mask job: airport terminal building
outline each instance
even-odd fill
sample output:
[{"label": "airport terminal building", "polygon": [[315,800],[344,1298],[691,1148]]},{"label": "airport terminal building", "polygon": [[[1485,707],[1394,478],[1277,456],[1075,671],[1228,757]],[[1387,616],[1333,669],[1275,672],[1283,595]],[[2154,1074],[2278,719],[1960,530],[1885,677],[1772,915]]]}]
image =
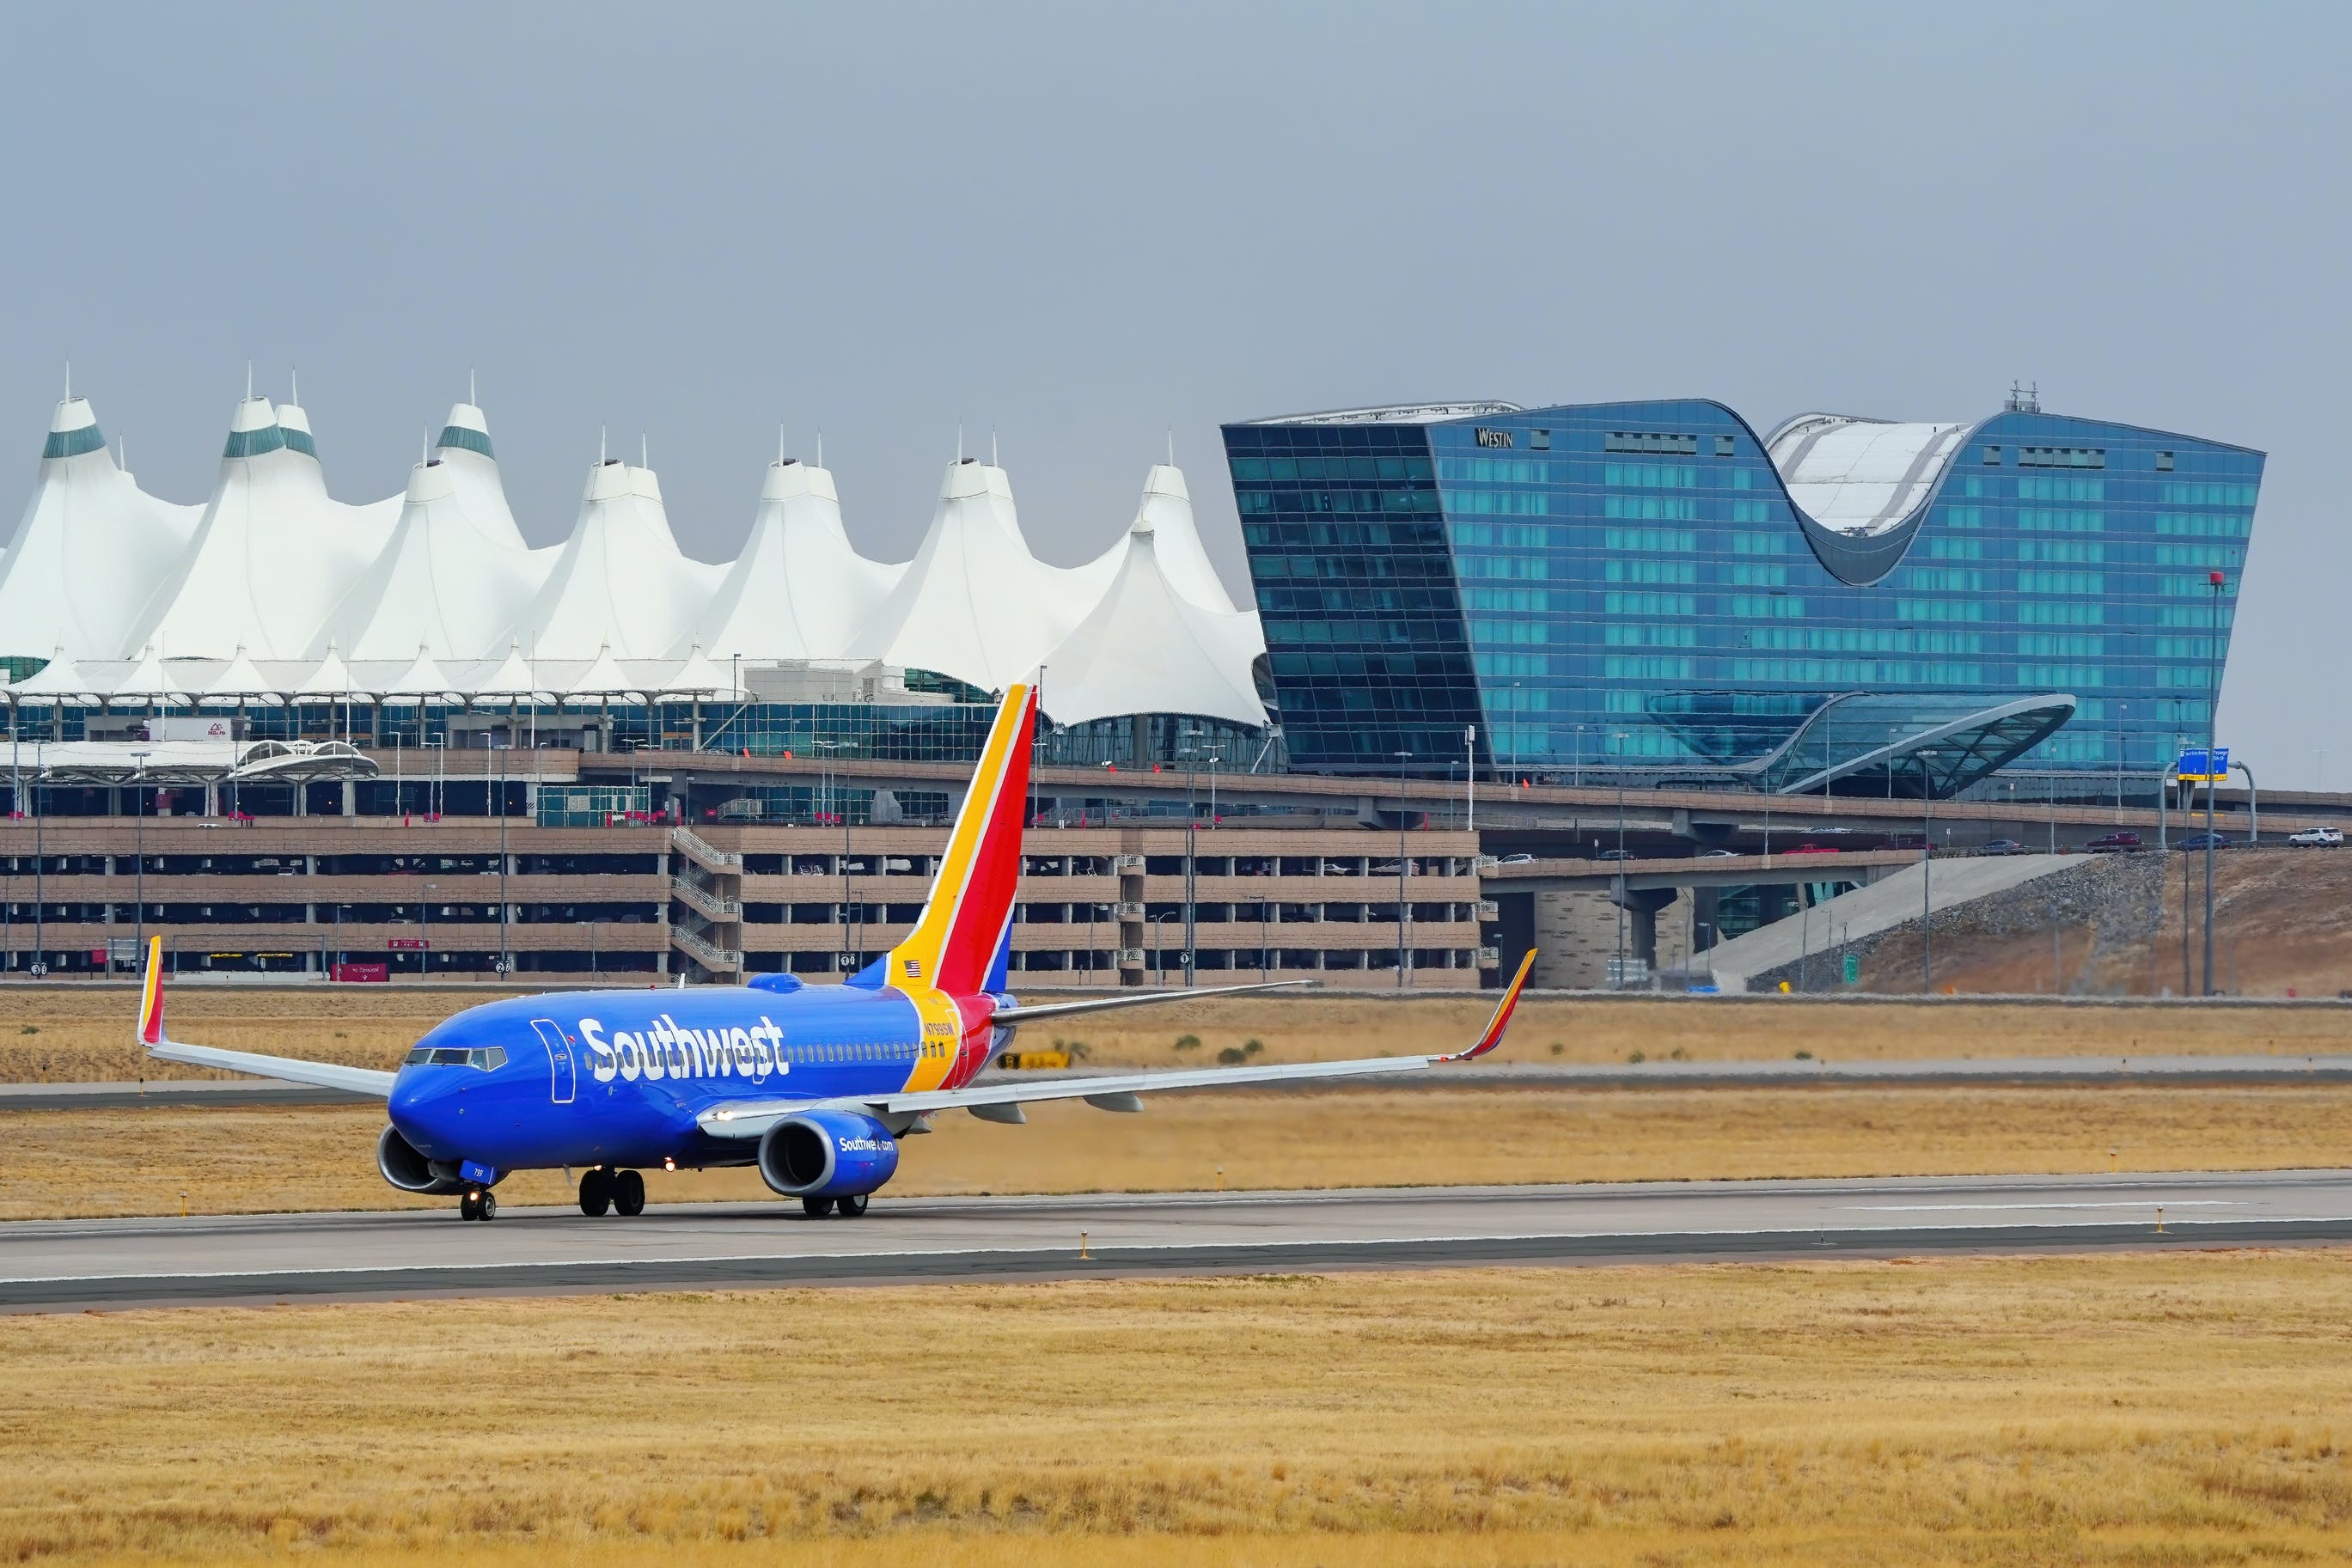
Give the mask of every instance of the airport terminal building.
[{"label": "airport terminal building", "polygon": [[1291,767],[1315,772],[1445,771],[1463,763],[1471,727],[1504,774],[1677,785],[1717,781],[1777,791],[1953,796],[2010,762],[2065,774],[2158,776],[2185,739],[2201,743],[2226,653],[2264,455],[2219,442],[2040,411],[2032,398],[2013,395],[2003,411],[1975,423],[1916,423],[1814,413],[1761,434],[1723,403],[1699,400],[1526,408],[1494,402],[1355,410],[1230,423],[1223,433]]}]

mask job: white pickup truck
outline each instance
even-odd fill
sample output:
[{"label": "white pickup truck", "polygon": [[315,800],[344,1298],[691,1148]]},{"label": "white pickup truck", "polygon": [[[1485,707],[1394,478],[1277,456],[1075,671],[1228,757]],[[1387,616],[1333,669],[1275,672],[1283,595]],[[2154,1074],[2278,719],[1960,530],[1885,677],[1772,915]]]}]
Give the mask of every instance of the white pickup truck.
[{"label": "white pickup truck", "polygon": [[2346,840],[2342,831],[2332,827],[2317,826],[2290,835],[2287,841],[2291,845],[2300,847],[2340,847]]}]

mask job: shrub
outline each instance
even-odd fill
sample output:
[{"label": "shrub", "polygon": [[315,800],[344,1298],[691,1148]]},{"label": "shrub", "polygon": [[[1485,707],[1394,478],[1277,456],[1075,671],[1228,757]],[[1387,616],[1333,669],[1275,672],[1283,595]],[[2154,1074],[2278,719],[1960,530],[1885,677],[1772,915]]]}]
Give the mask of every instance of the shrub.
[{"label": "shrub", "polygon": [[1237,1065],[1248,1061],[1247,1053],[1242,1049],[1228,1047],[1221,1050],[1218,1053],[1217,1059],[1220,1063],[1225,1065]]},{"label": "shrub", "polygon": [[1564,1043],[1556,1040],[1549,1043],[1549,1049],[1550,1055],[1557,1057],[1564,1053]]},{"label": "shrub", "polygon": [[1669,1060],[1682,1061],[1689,1060],[1686,1049],[1678,1046],[1669,1053]]},{"label": "shrub", "polygon": [[1245,1056],[1255,1056],[1262,1052],[1264,1048],[1261,1040],[1251,1038],[1243,1043],[1242,1050]]},{"label": "shrub", "polygon": [[36,1025],[27,1024],[20,1026],[19,1035],[37,1035],[40,1031],[39,1027]]},{"label": "shrub", "polygon": [[1646,1053],[1640,1050],[1635,1050],[1629,1052],[1627,1059],[1629,1064],[1639,1064],[1647,1060]]},{"label": "shrub", "polygon": [[1800,1049],[1793,1053],[1793,1059],[1800,1061],[1809,1061],[1813,1060],[1813,1053],[1809,1050]]},{"label": "shrub", "polygon": [[1198,1036],[1187,1033],[1179,1037],[1174,1040],[1174,1049],[1181,1051],[1197,1049],[1202,1043]]}]

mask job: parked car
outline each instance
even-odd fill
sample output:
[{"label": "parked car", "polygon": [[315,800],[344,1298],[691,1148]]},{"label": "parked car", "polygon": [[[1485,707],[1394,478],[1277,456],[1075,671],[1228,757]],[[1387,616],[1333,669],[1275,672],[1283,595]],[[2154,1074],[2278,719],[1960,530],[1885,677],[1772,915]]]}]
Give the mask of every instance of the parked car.
[{"label": "parked car", "polygon": [[2232,841],[2228,835],[2219,832],[2207,832],[2201,831],[2183,837],[2173,847],[2185,851],[2201,851],[2210,848],[2219,850],[2231,847]]},{"label": "parked car", "polygon": [[2002,838],[1988,841],[1976,851],[1977,854],[1991,856],[2007,856],[2029,852],[2024,845],[2017,840]]},{"label": "parked car", "polygon": [[1498,862],[1499,865],[1519,865],[1534,863],[1537,857],[1528,852],[1517,852],[1502,856]]},{"label": "parked car", "polygon": [[1829,854],[1840,852],[1835,846],[1827,846],[1807,841],[1799,844],[1783,852],[1788,854]]},{"label": "parked car", "polygon": [[1634,852],[1624,849],[1612,848],[1600,851],[1595,858],[1601,861],[1629,861],[1638,858]]},{"label": "parked car", "polygon": [[2287,841],[2290,845],[2299,847],[2339,847],[2345,842],[2344,834],[2333,827],[2320,826],[2303,831],[2289,836]]},{"label": "parked car", "polygon": [[1733,858],[1739,852],[1728,848],[1715,848],[1701,852],[1694,858]]},{"label": "parked car", "polygon": [[2126,831],[2118,831],[2103,834],[2090,841],[2083,846],[2084,852],[2098,853],[2136,851],[2144,847],[2140,837],[2137,833]]}]

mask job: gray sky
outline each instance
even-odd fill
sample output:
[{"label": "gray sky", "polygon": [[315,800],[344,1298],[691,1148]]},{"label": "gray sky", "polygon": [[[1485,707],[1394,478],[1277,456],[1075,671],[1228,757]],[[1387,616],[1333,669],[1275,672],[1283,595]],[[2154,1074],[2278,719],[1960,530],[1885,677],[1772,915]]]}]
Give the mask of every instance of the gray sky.
[{"label": "gray sky", "polygon": [[248,359],[273,397],[297,365],[333,490],[348,501],[390,495],[475,368],[519,517],[535,543],[566,531],[603,424],[625,456],[646,435],[682,544],[708,559],[736,551],[781,423],[803,455],[821,428],[854,537],[884,558],[912,551],[961,421],[975,451],[997,431],[1031,538],[1050,559],[1083,559],[1116,535],[1171,428],[1214,556],[1236,585],[1245,577],[1214,433],[1220,420],[1348,403],[1480,394],[1528,402],[1715,395],[1762,424],[1805,408],[1958,420],[1993,412],[2012,377],[2040,381],[2045,407],[2246,443],[2271,453],[2223,710],[2225,732],[2272,783],[2352,785],[2352,712],[2337,692],[2352,550],[2324,465],[2346,453],[2349,8],[1246,5],[1025,9],[454,7],[26,9],[10,15],[11,89],[0,101],[17,214],[0,253],[0,406],[28,485],[64,359],[151,491],[201,500]]}]

